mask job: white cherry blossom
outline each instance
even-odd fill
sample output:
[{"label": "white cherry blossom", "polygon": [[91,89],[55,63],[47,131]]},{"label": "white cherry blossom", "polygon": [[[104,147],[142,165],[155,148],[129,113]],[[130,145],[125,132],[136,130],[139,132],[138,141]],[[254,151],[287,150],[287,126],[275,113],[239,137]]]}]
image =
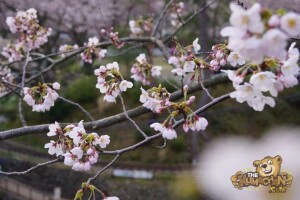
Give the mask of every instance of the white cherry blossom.
[{"label": "white cherry blossom", "polygon": [[120,84],[119,85],[120,90],[123,92],[127,90],[127,88],[132,88],[133,87],[133,83],[126,80],[122,80]]},{"label": "white cherry blossom", "polygon": [[260,72],[253,75],[251,77],[249,82],[252,84],[253,84],[254,87],[263,92],[267,92],[268,91],[270,92],[272,96],[276,97],[278,93],[278,92],[275,86],[276,78],[275,80],[276,76],[271,72],[266,71],[264,72]]},{"label": "white cherry blossom", "polygon": [[101,136],[96,138],[94,142],[95,145],[98,145],[102,148],[106,148],[107,146],[110,142],[110,137],[107,135],[103,135]]},{"label": "white cherry blossom", "polygon": [[230,70],[220,70],[223,72],[227,73],[228,77],[232,82],[234,87],[241,84],[244,80],[244,77],[240,76],[238,76],[236,71]]},{"label": "white cherry blossom", "polygon": [[261,8],[260,4],[256,3],[252,5],[252,7],[246,10],[240,6],[234,3],[231,3],[230,6],[231,12],[232,10],[232,14],[230,17],[230,23],[235,27],[242,29],[246,31],[247,30],[253,33],[262,33],[264,30],[264,25],[262,22],[261,16],[260,14]]},{"label": "white cherry blossom", "polygon": [[162,137],[167,138],[165,139],[171,140],[177,138],[177,134],[175,130],[171,127],[166,127],[159,123],[154,123],[149,126],[154,129],[156,131],[160,131],[158,132],[162,133]]},{"label": "white cherry blossom", "polygon": [[44,147],[44,148],[48,148],[48,152],[51,156],[52,155],[56,154],[56,156],[59,156],[63,154],[62,146],[56,142],[52,140],[51,139],[50,143],[45,144]]},{"label": "white cherry blossom", "polygon": [[281,17],[280,23],[280,27],[288,34],[291,36],[296,36],[300,34],[300,15],[296,13],[292,12],[289,12],[287,13]]},{"label": "white cherry blossom", "polygon": [[62,133],[62,130],[58,122],[53,123],[55,124],[50,124],[49,127],[49,133],[48,131],[47,136],[52,137],[50,136],[55,136],[59,133]]},{"label": "white cherry blossom", "polygon": [[288,36],[284,33],[278,29],[270,29],[264,34],[262,40],[262,44],[265,50],[265,52],[264,50],[266,56],[273,57],[280,59],[284,59],[286,56],[286,50],[285,50],[287,43]]},{"label": "white cherry blossom", "polygon": [[238,66],[237,65],[237,64],[240,65],[244,65],[245,63],[245,59],[240,55],[236,52],[232,52],[228,55],[227,60],[230,64],[231,65],[234,67]]},{"label": "white cherry blossom", "polygon": [[151,69],[151,74],[153,77],[156,76],[160,76],[161,74],[162,67],[160,66],[153,66]]},{"label": "white cherry blossom", "polygon": [[198,53],[201,49],[201,47],[198,43],[199,38],[197,38],[193,41],[192,45],[195,52]]},{"label": "white cherry blossom", "polygon": [[257,92],[257,89],[256,89],[250,84],[246,82],[242,85],[239,85],[234,88],[236,89],[235,91],[230,93],[230,97],[233,98],[235,98],[237,102],[242,103],[246,101],[250,103],[255,96]]},{"label": "white cherry blossom", "polygon": [[247,103],[256,111],[261,111],[263,110],[265,105],[269,105],[270,107],[274,107],[275,105],[275,100],[271,97],[265,96],[261,94],[262,95],[258,95],[249,102]]}]

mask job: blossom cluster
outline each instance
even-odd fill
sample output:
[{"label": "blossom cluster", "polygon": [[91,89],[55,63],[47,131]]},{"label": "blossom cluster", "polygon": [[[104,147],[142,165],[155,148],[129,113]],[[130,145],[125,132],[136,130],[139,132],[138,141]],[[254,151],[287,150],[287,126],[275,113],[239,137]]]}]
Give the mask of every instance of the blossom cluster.
[{"label": "blossom cluster", "polygon": [[52,140],[43,147],[48,149],[49,155],[64,156],[64,164],[72,167],[73,170],[78,171],[89,171],[93,164],[97,163],[99,156],[98,149],[104,149],[110,142],[110,137],[107,135],[102,135],[100,136],[96,133],[92,133],[88,134],[85,129],[82,121],[76,126],[71,124],[62,129],[56,121],[54,124],[49,125],[49,131],[47,134],[48,137],[56,136],[58,137],[56,141]]},{"label": "blossom cluster", "polygon": [[111,31],[109,35],[110,35],[110,38],[112,43],[115,47],[119,49],[120,48],[122,48],[125,44],[125,42],[121,40],[120,41],[119,34],[120,33]]},{"label": "blossom cluster", "polygon": [[59,96],[57,92],[60,88],[60,84],[56,82],[52,84],[48,83],[39,83],[38,86],[30,87],[32,88],[24,87],[23,90],[24,96],[23,100],[30,106],[32,106],[32,111],[41,112],[49,111],[52,106],[54,106],[54,103]]},{"label": "blossom cluster", "polygon": [[[290,47],[284,60],[272,58],[264,61],[265,70],[264,72],[259,65],[251,66],[252,74],[250,78],[249,82],[244,82],[244,77],[247,75],[249,67],[244,70],[236,71],[227,71],[229,79],[233,82],[233,84],[235,91],[230,94],[230,98],[235,98],[239,103],[247,102],[250,107],[257,111],[262,111],[266,104],[272,107],[276,106],[273,97],[277,97],[278,93],[282,91],[285,88],[289,88],[294,86],[298,84],[297,76],[300,71],[300,69],[297,63],[299,60],[299,50],[295,47],[296,43],[293,43]],[[268,92],[272,96],[267,96],[264,94]],[[271,71],[268,71],[265,69],[269,69]]]},{"label": "blossom cluster", "polygon": [[7,17],[6,22],[6,23],[9,27],[11,32],[19,34],[19,42],[23,44],[25,48],[25,49],[30,50],[39,48],[40,46],[44,44],[48,41],[48,37],[51,33],[51,29],[40,26],[37,17],[37,11],[33,8],[31,8],[26,11],[18,11],[16,16],[14,17]]},{"label": "blossom cluster", "polygon": [[153,26],[153,19],[154,18],[150,17],[147,19],[143,19],[141,18],[137,20],[130,20],[129,23],[130,30],[132,34],[132,36],[136,36],[149,35],[151,33]]},{"label": "blossom cluster", "polygon": [[84,46],[86,46],[86,49],[80,54],[83,61],[88,63],[92,64],[94,59],[97,58],[101,61],[105,56],[108,50],[104,49],[97,48],[97,45],[99,45],[99,39],[97,37],[93,37],[88,39],[88,43],[85,43]]},{"label": "blossom cluster", "polygon": [[94,73],[97,77],[97,82],[96,87],[101,91],[99,92],[105,94],[104,99],[105,101],[110,102],[116,102],[116,97],[127,90],[127,88],[132,88],[133,86],[132,82],[126,80],[125,81],[121,74],[119,70],[119,66],[117,62],[112,62],[114,63],[109,63],[105,66],[100,66],[98,70],[97,68],[94,72]]},{"label": "blossom cluster", "polygon": [[123,47],[125,44],[125,42],[120,39],[119,36],[119,32],[114,32],[114,28],[112,26],[109,30],[101,29],[101,32],[102,36],[109,38],[112,43],[115,47],[119,49]]},{"label": "blossom cluster", "polygon": [[266,57],[271,57],[279,59],[285,59],[286,55],[286,48],[289,37],[300,35],[300,15],[293,12],[282,13],[278,12],[272,15],[271,11],[262,8],[260,4],[256,3],[250,8],[246,10],[242,7],[231,2],[230,7],[232,13],[230,17],[230,22],[231,26],[226,27],[220,31],[223,37],[228,37],[228,44],[227,48],[241,55],[247,61],[254,62],[258,64],[262,63]]},{"label": "blossom cluster", "polygon": [[175,68],[171,70],[171,72],[179,76],[186,76],[187,73],[194,73],[197,66],[195,62],[195,56],[194,54],[198,53],[200,51],[201,47],[198,43],[198,38],[196,38],[191,45],[185,48],[183,48],[179,45],[177,44],[172,56],[169,58],[168,63],[174,66]]},{"label": "blossom cluster", "polygon": [[208,124],[208,122],[204,117],[200,117],[195,114],[189,106],[195,101],[195,96],[191,96],[188,100],[186,100],[188,87],[184,85],[183,91],[184,89],[184,96],[185,100],[177,103],[169,101],[169,93],[167,98],[159,103],[153,98],[152,100],[149,96],[149,93],[156,93],[151,91],[147,92],[142,89],[142,94],[140,97],[141,102],[144,102],[144,106],[149,101],[148,105],[155,106],[157,105],[160,109],[158,109],[159,113],[163,109],[167,107],[174,110],[170,114],[167,118],[162,124],[157,122],[150,125],[155,131],[159,131],[165,139],[171,140],[177,138],[177,134],[173,127],[173,121],[178,115],[183,114],[184,118],[183,130],[186,132],[190,131],[198,131],[205,130]]},{"label": "blossom cluster", "polygon": [[245,63],[245,59],[240,55],[236,52],[228,50],[226,45],[222,44],[217,44],[212,47],[213,53],[210,54],[209,57],[211,60],[209,64],[209,66],[210,70],[214,71],[218,71],[221,67],[226,65],[228,63],[234,67],[237,67],[237,65],[244,65]]},{"label": "blossom cluster", "polygon": [[140,102],[143,103],[143,106],[149,109],[153,112],[155,113],[159,113],[164,109],[166,108],[166,105],[169,101],[170,97],[170,93],[164,88],[160,85],[158,86],[160,87],[153,87],[150,89],[146,91],[142,88],[141,89],[142,93],[140,96]]},{"label": "blossom cluster", "polygon": [[9,43],[4,47],[2,51],[2,55],[8,60],[8,62],[18,61],[24,58],[24,56],[26,53],[25,47],[24,47],[23,43],[18,42],[16,43]]},{"label": "blossom cluster", "polygon": [[66,45],[61,45],[59,48],[59,52],[61,52],[61,57],[63,57],[63,58],[69,55],[71,51],[76,50],[80,47],[76,44],[74,45],[70,45],[64,44]]},{"label": "blossom cluster", "polygon": [[13,82],[14,84],[15,78],[11,73],[11,69],[6,66],[0,66],[0,98],[7,90],[7,86],[4,84],[8,84],[9,87],[12,87]]},{"label": "blossom cluster", "polygon": [[130,77],[132,78],[136,81],[138,81],[142,82],[143,85],[149,85],[150,83],[151,77],[160,76],[162,68],[161,66],[154,66],[147,62],[146,57],[147,56],[143,53],[142,52],[136,59],[137,62],[132,66],[131,71],[132,76]]},{"label": "blossom cluster", "polygon": [[169,11],[170,16],[171,20],[171,25],[174,27],[178,28],[182,23],[180,18],[182,17],[185,7],[184,3],[181,1],[177,3],[177,2],[174,3],[170,6]]}]

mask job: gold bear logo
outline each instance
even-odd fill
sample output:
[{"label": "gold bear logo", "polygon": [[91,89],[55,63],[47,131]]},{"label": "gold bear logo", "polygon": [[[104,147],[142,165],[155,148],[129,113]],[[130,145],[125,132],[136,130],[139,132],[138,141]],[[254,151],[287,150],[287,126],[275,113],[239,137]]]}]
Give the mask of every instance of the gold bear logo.
[{"label": "gold bear logo", "polygon": [[261,160],[257,160],[253,162],[254,167],[256,167],[256,171],[259,175],[260,176],[265,177],[272,176],[276,177],[279,175],[281,167],[282,160],[281,156],[277,155],[278,156],[272,157],[268,156]]},{"label": "gold bear logo", "polygon": [[265,186],[269,186],[269,193],[285,193],[288,187],[290,187],[293,181],[293,176],[286,172],[281,172],[281,165],[283,161],[281,156],[278,155],[274,157],[267,156],[261,160],[257,160],[253,162],[253,166],[257,169],[254,171],[249,171],[245,172],[239,171],[231,177],[231,181],[235,188],[241,190],[245,187],[253,186],[258,187],[261,185]]}]

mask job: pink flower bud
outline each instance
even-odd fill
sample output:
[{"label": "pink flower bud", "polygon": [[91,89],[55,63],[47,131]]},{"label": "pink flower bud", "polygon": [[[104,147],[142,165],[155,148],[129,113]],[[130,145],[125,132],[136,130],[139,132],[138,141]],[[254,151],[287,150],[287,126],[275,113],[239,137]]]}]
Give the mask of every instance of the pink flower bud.
[{"label": "pink flower bud", "polygon": [[173,104],[169,101],[168,100],[165,104],[165,106],[169,107],[170,106]]},{"label": "pink flower bud", "polygon": [[192,96],[188,99],[193,102],[194,102],[196,98],[195,96]]},{"label": "pink flower bud", "polygon": [[276,27],[280,25],[280,19],[278,15],[272,15],[268,22],[268,25],[271,27]]},{"label": "pink flower bud", "polygon": [[94,153],[94,150],[91,148],[90,147],[87,151],[87,154],[90,155]]},{"label": "pink flower bud", "polygon": [[183,90],[187,91],[188,89],[188,85],[185,85],[183,88]]}]

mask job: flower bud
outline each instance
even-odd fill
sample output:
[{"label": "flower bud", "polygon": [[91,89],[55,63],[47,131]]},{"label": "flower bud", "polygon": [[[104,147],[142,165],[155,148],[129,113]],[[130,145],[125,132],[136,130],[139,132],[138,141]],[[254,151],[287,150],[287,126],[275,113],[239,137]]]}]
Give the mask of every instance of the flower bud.
[{"label": "flower bud", "polygon": [[188,89],[188,85],[185,85],[183,88],[184,91],[187,91]]}]

